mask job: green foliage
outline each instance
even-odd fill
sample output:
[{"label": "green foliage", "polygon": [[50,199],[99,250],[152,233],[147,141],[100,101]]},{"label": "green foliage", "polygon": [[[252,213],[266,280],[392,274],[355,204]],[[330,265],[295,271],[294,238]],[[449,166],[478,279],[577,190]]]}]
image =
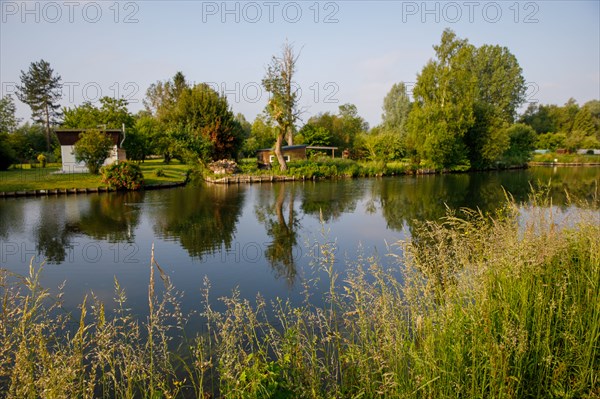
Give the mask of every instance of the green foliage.
[{"label": "green foliage", "polygon": [[230,158],[236,158],[241,147],[244,133],[240,124],[229,107],[226,97],[218,93],[206,84],[200,84],[188,89],[184,89],[180,96],[172,113],[169,126],[177,132],[178,139],[182,146],[189,150],[198,158],[206,160],[211,159],[216,160]]},{"label": "green foliage", "polygon": [[269,118],[263,114],[258,114],[252,124],[249,137],[245,140],[241,152],[248,157],[254,157],[258,149],[272,148],[275,143],[277,134],[276,129],[272,124]]},{"label": "green foliage", "polygon": [[[38,153],[46,152],[46,139],[43,126],[39,125],[31,125],[27,123],[18,128],[12,133],[8,135],[8,142],[12,148],[18,160],[22,163],[34,161]],[[55,135],[52,133],[51,149],[60,149],[58,141]],[[47,153],[45,154],[48,156],[51,154]],[[53,154],[51,158],[55,158]]]},{"label": "green foliage", "polygon": [[312,146],[330,146],[332,138],[329,131],[322,127],[316,127],[312,125],[307,124],[300,130],[298,134],[302,136],[304,144]]},{"label": "green foliage", "polygon": [[509,137],[510,143],[508,148],[503,155],[502,163],[506,165],[523,165],[530,159],[532,151],[535,149],[536,134],[534,129],[527,125],[519,123],[517,123],[506,129],[506,135]]},{"label": "green foliage", "polygon": [[[346,149],[353,150],[356,146],[356,141],[360,135],[368,130],[368,124],[363,118],[359,116],[356,106],[352,104],[344,104],[339,107],[337,116],[328,112],[318,114],[310,118],[304,126],[308,129],[316,129],[321,128],[328,132],[330,137],[328,141],[330,146],[335,146],[341,149]],[[301,130],[298,135],[302,134],[304,142],[309,143]]]},{"label": "green foliage", "polygon": [[594,130],[596,138],[600,141],[600,100],[591,100],[584,104],[583,108],[586,108],[590,113],[592,117],[594,124]]},{"label": "green foliage", "polygon": [[373,161],[384,161],[384,162],[402,159],[405,154],[404,142],[400,133],[400,132],[393,130],[388,130],[384,127],[377,127],[372,129],[369,133],[362,134],[357,141],[357,149],[362,152],[367,159]]},{"label": "green foliage", "polygon": [[530,103],[524,114],[520,117],[519,122],[531,126],[536,132],[538,134],[552,133],[557,131],[557,122],[554,116],[555,114],[556,105],[539,105],[536,103]]},{"label": "green foliage", "polygon": [[[143,174],[138,164],[126,162],[116,162],[102,168],[102,182],[106,184],[110,187],[119,190],[136,190],[140,189],[144,182]],[[159,176],[159,172],[163,169],[158,169],[155,175]]]},{"label": "green foliage", "polygon": [[411,102],[404,83],[400,82],[393,85],[392,87],[384,99],[383,108],[384,112],[382,116],[383,123],[382,123],[385,130],[399,133],[401,135],[405,134],[407,118],[411,108]]},{"label": "green foliage", "polygon": [[468,165],[467,152],[463,137],[474,122],[473,107],[477,93],[476,76],[472,71],[472,63],[474,48],[465,40],[458,39],[452,31],[444,30],[440,45],[434,47],[438,59],[429,61],[418,76],[413,93],[415,99],[408,123],[410,139],[419,158],[435,168],[448,169],[463,165]]},{"label": "green foliage", "polygon": [[108,97],[102,97],[100,100],[101,105],[99,108],[95,106],[90,102],[86,102],[79,106],[71,108],[63,108],[64,118],[62,127],[66,128],[85,129],[99,128],[106,129],[121,129],[124,124],[126,129],[133,127],[134,123],[134,116],[127,110],[128,102],[124,99],[116,99]]},{"label": "green foliage", "polygon": [[17,162],[17,156],[9,142],[8,134],[0,132],[0,170],[4,171],[8,169],[13,163]]},{"label": "green foliage", "polygon": [[80,139],[75,143],[74,148],[75,159],[79,162],[84,162],[91,174],[98,174],[103,163],[109,157],[114,145],[110,137],[101,131],[94,129],[90,129],[80,134]]},{"label": "green foliage", "polygon": [[435,47],[436,59],[429,62],[418,76],[414,91],[415,100],[408,121],[409,134],[406,140],[407,151],[417,160],[438,169],[463,170],[473,167],[478,169],[487,168],[495,164],[507,149],[510,141],[505,128],[514,121],[516,110],[524,100],[525,84],[521,69],[515,57],[505,47],[486,45],[477,48],[464,39],[460,39],[448,28],[442,35],[441,43]]},{"label": "green foliage", "polygon": [[45,127],[46,139],[46,151],[50,151],[51,139],[51,126],[57,123],[58,119],[61,115],[59,102],[62,96],[62,87],[60,75],[55,75],[49,63],[42,59],[38,62],[32,62],[27,72],[22,71],[20,76],[21,84],[17,89],[17,98],[30,106],[32,113],[32,119],[37,123],[41,124]]},{"label": "green foliage", "polygon": [[20,119],[16,117],[16,108],[14,102],[11,95],[4,95],[0,100],[0,133],[12,133],[17,127]]},{"label": "green foliage", "polygon": [[155,121],[151,122],[148,115],[139,118],[138,133],[141,133],[138,141],[149,145],[151,151],[163,154],[166,164],[173,158],[193,163],[206,162],[217,159],[236,158],[242,145],[245,134],[244,129],[231,110],[225,96],[220,94],[204,83],[191,86],[187,83],[182,73],[178,72],[171,81],[157,82],[148,89],[146,104],[147,109],[154,114]]},{"label": "green foliage", "polygon": [[538,149],[547,149],[553,151],[560,148],[564,148],[566,140],[566,135],[563,133],[548,133],[544,134],[539,134],[535,143],[535,147]]}]

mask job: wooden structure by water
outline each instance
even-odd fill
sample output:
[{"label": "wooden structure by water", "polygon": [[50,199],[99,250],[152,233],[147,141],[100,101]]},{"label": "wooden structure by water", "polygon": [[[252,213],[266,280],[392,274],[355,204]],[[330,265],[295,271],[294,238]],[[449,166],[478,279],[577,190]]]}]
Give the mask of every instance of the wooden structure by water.
[{"label": "wooden structure by water", "polygon": [[302,181],[307,180],[311,180],[304,177],[288,176],[262,175],[255,176],[249,175],[235,175],[231,176],[227,176],[215,178],[211,177],[205,177],[205,181],[210,183],[217,184],[238,184],[279,182]]}]

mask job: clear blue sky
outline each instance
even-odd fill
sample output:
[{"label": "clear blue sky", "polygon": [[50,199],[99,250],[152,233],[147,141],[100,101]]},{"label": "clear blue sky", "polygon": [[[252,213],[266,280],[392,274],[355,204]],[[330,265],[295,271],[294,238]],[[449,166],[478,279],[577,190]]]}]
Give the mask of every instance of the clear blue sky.
[{"label": "clear blue sky", "polygon": [[[600,1],[459,1],[453,2],[389,1],[258,1],[254,2],[188,1],[46,1],[30,2],[1,0],[0,41],[0,76],[2,95],[12,93],[22,70],[27,70],[31,62],[43,59],[49,62],[65,83],[62,105],[75,107],[87,99],[94,101],[102,95],[127,97],[133,112],[141,109],[146,90],[151,83],[170,78],[179,70],[192,82],[211,82],[226,92],[234,112],[241,112],[251,121],[264,107],[268,96],[259,85],[271,56],[279,53],[286,38],[299,52],[297,81],[302,90],[301,104],[305,109],[304,120],[318,112],[335,111],[343,103],[355,103],[359,112],[372,126],[380,122],[383,98],[396,81],[415,82],[417,74],[433,55],[432,45],[437,44],[444,29],[449,27],[475,45],[494,44],[505,46],[517,57],[528,84],[528,101],[563,104],[572,96],[580,103],[600,98]],[[29,120],[29,107],[17,101],[19,117]]]}]

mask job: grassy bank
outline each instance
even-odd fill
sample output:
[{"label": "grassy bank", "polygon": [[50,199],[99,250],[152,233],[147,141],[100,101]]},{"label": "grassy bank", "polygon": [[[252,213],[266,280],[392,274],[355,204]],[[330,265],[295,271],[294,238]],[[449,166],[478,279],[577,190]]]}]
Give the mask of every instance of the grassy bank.
[{"label": "grassy bank", "polygon": [[[66,174],[56,173],[61,169],[61,164],[50,164],[45,168],[33,168],[29,165],[23,165],[23,167],[14,167],[6,171],[0,171],[0,192],[6,192],[15,191],[38,190],[105,187],[106,185],[101,182],[101,176],[87,173]],[[186,172],[189,167],[176,161],[168,165],[163,164],[161,160],[151,160],[140,164],[144,177],[145,184],[155,184],[167,182],[179,182],[185,180]],[[162,173],[158,172],[160,169]]]},{"label": "grassy bank", "polygon": [[561,163],[579,163],[583,164],[590,163],[600,163],[600,155],[574,154],[561,154],[549,153],[547,154],[534,154],[531,160],[533,162],[541,162],[552,163],[556,162]]},{"label": "grassy bank", "polygon": [[257,175],[272,175],[291,176],[308,179],[317,178],[331,178],[364,177],[389,176],[398,175],[409,173],[414,173],[415,169],[408,162],[358,161],[347,159],[325,157],[311,160],[292,161],[288,163],[288,171],[280,172],[278,165],[274,165],[272,169],[268,170],[258,169],[256,158],[249,158],[241,160],[239,164],[242,174]]},{"label": "grassy bank", "polygon": [[[405,281],[397,280],[397,271],[383,269],[376,259],[364,259],[358,254],[344,277],[335,273],[335,248],[330,244],[321,244],[319,257],[312,260],[316,275],[328,275],[329,285],[324,307],[314,307],[309,302],[295,307],[283,299],[269,305],[259,298],[251,303],[235,293],[223,299],[228,309],[220,314],[209,306],[210,284],[205,282],[205,301],[202,312],[207,321],[205,334],[190,338],[184,333],[186,319],[178,309],[180,299],[152,257],[148,289],[149,318],[139,321],[127,310],[126,295],[116,282],[116,311],[109,314],[92,295],[81,303],[82,314],[71,317],[60,312],[60,297],[54,299],[38,284],[40,271],[32,267],[29,276],[19,277],[2,270],[0,288],[3,303],[0,321],[0,397],[111,397],[128,398],[197,397],[258,398],[592,398],[600,397],[600,224],[597,217],[598,204],[556,218],[548,201],[537,195],[535,204],[521,213],[528,215],[525,224],[511,202],[492,216],[469,211],[457,215],[451,214],[438,223],[424,223],[411,242],[398,243],[404,250],[397,260]],[[175,352],[173,342],[184,342]],[[308,299],[312,284],[307,281]]]}]

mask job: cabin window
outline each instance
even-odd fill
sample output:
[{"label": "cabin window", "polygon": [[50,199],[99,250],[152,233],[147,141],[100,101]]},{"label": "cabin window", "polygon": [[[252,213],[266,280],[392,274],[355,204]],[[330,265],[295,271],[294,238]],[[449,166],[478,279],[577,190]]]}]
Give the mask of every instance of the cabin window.
[{"label": "cabin window", "polygon": [[[275,161],[276,157],[275,155],[270,155],[269,158],[269,162],[272,163]],[[290,156],[288,155],[284,155],[284,158],[286,162],[289,162],[290,160]]]}]

